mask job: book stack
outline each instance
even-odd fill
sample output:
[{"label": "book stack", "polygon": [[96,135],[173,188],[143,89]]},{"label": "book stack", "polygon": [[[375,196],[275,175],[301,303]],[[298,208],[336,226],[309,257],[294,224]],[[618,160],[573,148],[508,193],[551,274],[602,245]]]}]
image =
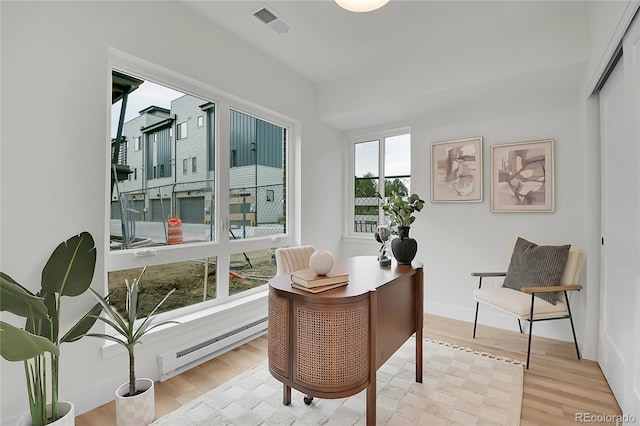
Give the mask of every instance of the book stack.
[{"label": "book stack", "polygon": [[348,284],[349,276],[348,274],[334,274],[330,273],[326,275],[318,275],[310,269],[293,272],[291,276],[292,284],[291,282],[292,287],[312,293],[317,293],[333,289],[339,287],[344,286]]}]

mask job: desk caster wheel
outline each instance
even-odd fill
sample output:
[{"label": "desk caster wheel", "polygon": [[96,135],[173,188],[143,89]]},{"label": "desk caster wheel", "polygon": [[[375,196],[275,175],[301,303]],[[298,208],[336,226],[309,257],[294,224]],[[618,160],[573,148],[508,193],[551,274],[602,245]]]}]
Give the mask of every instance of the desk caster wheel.
[{"label": "desk caster wheel", "polygon": [[310,405],[312,402],[314,398],[313,396],[305,395],[303,399],[303,400],[306,405]]}]

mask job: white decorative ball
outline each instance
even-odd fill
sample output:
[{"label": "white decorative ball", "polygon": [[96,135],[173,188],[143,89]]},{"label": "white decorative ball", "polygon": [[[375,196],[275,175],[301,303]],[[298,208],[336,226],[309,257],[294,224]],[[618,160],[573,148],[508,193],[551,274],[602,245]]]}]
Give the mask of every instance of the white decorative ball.
[{"label": "white decorative ball", "polygon": [[309,263],[310,268],[318,275],[325,275],[330,272],[334,265],[334,260],[333,256],[329,251],[325,250],[317,250],[310,256]]}]

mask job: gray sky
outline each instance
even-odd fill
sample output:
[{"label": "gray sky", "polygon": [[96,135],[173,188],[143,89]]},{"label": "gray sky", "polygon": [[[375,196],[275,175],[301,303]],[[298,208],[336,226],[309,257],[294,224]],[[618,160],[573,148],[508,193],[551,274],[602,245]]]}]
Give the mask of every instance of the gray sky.
[{"label": "gray sky", "polygon": [[[410,175],[410,134],[385,138],[385,176]],[[378,144],[376,140],[372,142],[365,142],[356,144],[356,153],[355,176],[361,177],[368,172],[378,175]]]},{"label": "gray sky", "polygon": [[[152,105],[162,107],[169,109],[171,101],[180,97],[184,94],[174,90],[145,80],[134,92],[129,95],[125,116],[125,122],[126,122],[138,116],[140,111]],[[122,101],[119,101],[112,106],[111,123],[111,137],[114,138],[116,137],[118,123]]]}]

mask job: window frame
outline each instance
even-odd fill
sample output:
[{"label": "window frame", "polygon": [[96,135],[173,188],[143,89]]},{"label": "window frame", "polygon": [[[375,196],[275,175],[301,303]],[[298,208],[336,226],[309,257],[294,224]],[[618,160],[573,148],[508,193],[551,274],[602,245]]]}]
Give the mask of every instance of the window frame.
[{"label": "window frame", "polygon": [[176,139],[178,140],[182,140],[188,138],[188,121],[182,121],[184,122],[177,123],[176,126]]},{"label": "window frame", "polygon": [[[214,241],[198,242],[182,245],[147,247],[116,251],[109,250],[111,212],[108,202],[105,209],[105,259],[104,282],[105,292],[108,281],[107,272],[175,262],[217,257],[217,295],[215,299],[160,314],[160,319],[172,319],[207,311],[211,308],[245,298],[249,299],[258,293],[267,293],[267,284],[229,296],[229,272],[230,256],[241,252],[274,248],[299,244],[299,212],[295,212],[293,206],[297,206],[296,195],[299,191],[299,178],[294,163],[299,149],[301,129],[300,123],[296,120],[252,103],[229,95],[225,92],[158,66],[129,56],[120,56],[116,51],[112,51],[108,65],[108,102],[111,98],[111,72],[115,70],[169,87],[184,93],[214,102],[216,110],[214,130],[215,134],[215,188],[217,211],[213,218],[215,224]],[[285,161],[286,167],[285,186],[287,227],[284,233],[269,236],[234,240],[229,235],[229,212],[224,207],[228,205],[230,194],[230,130],[229,117],[231,109],[248,114],[286,129]],[[110,145],[105,143],[105,177],[109,176]],[[110,193],[109,181],[105,179],[105,197]]]},{"label": "window frame", "polygon": [[[346,154],[346,167],[345,175],[348,181],[346,186],[345,201],[346,208],[344,214],[344,223],[343,232],[344,238],[365,239],[375,242],[373,238],[374,232],[356,232],[354,228],[355,206],[355,148],[357,144],[375,141],[378,141],[378,171],[379,187],[384,187],[385,177],[385,139],[396,136],[407,134],[411,137],[411,127],[400,127],[391,129],[359,133],[351,133],[347,135]],[[378,223],[383,223],[384,219],[384,214],[380,206],[378,208]],[[413,145],[411,142],[410,147],[410,153],[413,154]],[[413,156],[411,155],[410,164],[413,165]]]}]

